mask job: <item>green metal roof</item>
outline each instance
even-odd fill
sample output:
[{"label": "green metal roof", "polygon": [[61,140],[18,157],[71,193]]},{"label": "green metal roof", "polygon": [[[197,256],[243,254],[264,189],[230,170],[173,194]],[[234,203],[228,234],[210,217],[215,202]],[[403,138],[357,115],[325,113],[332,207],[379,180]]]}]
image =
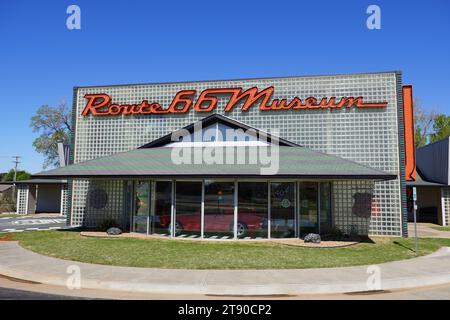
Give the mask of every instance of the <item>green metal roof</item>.
[{"label": "green metal roof", "polygon": [[[165,147],[138,149],[71,165],[52,170],[41,172],[32,177],[37,178],[85,178],[128,177],[132,178],[151,177],[251,177],[259,178],[266,177],[333,179],[363,179],[386,180],[395,179],[397,175],[384,172],[347,160],[334,156],[314,151],[304,147],[287,147],[279,146],[279,168],[278,173],[274,175],[261,173],[261,169],[269,165],[249,164],[247,160],[245,164],[175,164],[172,160],[171,151],[175,148]],[[258,156],[258,147],[234,147],[235,153],[245,152],[246,158]],[[180,152],[192,152],[192,147],[176,148]],[[269,149],[269,153],[274,149]]]},{"label": "green metal roof", "polygon": [[22,185],[45,184],[65,184],[68,182],[65,180],[45,179],[30,179],[26,180],[18,180],[14,182],[10,181],[4,182],[0,182],[0,184],[8,185],[9,184],[13,185],[14,184],[18,185]]}]

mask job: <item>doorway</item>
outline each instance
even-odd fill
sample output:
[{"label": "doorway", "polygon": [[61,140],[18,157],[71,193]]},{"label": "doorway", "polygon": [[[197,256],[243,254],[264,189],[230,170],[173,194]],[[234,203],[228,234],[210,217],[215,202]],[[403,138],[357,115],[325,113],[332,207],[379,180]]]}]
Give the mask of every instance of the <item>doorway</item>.
[{"label": "doorway", "polygon": [[329,233],[332,225],[331,212],[331,182],[299,182],[299,214],[298,225],[300,238],[310,233],[317,233],[323,235]]}]

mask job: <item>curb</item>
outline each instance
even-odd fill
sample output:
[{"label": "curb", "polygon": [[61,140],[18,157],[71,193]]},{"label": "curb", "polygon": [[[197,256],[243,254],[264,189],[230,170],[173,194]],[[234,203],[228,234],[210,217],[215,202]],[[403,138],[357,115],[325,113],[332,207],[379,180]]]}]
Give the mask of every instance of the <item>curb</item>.
[{"label": "curb", "polygon": [[[362,292],[368,292],[366,283],[364,282],[329,284],[258,284],[241,284],[237,285],[209,284],[164,284],[147,283],[116,281],[104,281],[90,279],[81,281],[81,289],[87,289],[108,290],[128,292],[153,293],[178,294],[200,294],[220,296],[237,296],[282,295],[325,294],[347,293]],[[392,280],[384,281],[382,286],[373,291],[384,290],[407,289],[444,284],[450,283],[450,272],[446,274],[436,275],[432,277],[411,277]],[[38,282],[46,285],[67,286],[67,280],[56,277],[38,274],[31,275],[0,267],[0,274],[21,280]]]}]

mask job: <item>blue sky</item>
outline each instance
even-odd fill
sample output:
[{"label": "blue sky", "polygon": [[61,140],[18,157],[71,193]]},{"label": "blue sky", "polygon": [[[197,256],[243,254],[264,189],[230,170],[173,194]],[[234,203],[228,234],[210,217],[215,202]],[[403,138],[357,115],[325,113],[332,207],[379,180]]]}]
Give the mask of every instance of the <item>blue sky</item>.
[{"label": "blue sky", "polygon": [[[420,98],[425,108],[437,107],[441,113],[450,114],[450,104],[447,97],[450,87],[450,2],[446,0],[418,1],[365,1],[361,0],[345,1],[228,1],[122,1],[63,1],[37,1],[1,0],[0,5],[0,102],[1,114],[0,135],[0,172],[12,168],[12,155],[22,155],[21,168],[34,172],[41,171],[43,159],[32,147],[32,142],[36,136],[29,127],[30,118],[41,104],[57,105],[62,98],[71,104],[73,86],[84,85],[216,79],[402,70],[404,83],[413,84],[415,96]],[[66,25],[66,9],[71,3],[81,7],[81,30],[67,30]],[[366,9],[372,3],[381,7],[381,30],[366,29]]]}]

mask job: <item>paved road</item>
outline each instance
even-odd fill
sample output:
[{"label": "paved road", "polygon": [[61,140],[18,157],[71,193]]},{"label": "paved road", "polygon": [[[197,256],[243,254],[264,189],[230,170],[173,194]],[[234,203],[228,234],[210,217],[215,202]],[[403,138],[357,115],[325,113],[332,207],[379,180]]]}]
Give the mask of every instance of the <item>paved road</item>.
[{"label": "paved road", "polygon": [[66,227],[66,216],[54,215],[36,216],[14,217],[10,218],[6,217],[0,217],[0,232],[19,232],[26,231],[47,230],[60,229]]},{"label": "paved road", "polygon": [[0,300],[62,300],[85,299],[115,299],[126,300],[130,299],[139,300],[204,300],[280,300],[385,300],[450,300],[450,284],[438,286],[424,287],[371,294],[332,294],[304,295],[272,296],[216,296],[196,294],[168,294],[162,293],[154,294],[134,292],[125,292],[106,290],[92,290],[86,289],[74,290],[70,290],[64,287],[39,284],[32,284],[22,283],[5,279],[0,276]]},{"label": "paved road", "polygon": [[39,292],[28,291],[15,289],[7,288],[0,287],[0,300],[62,300],[87,299],[87,298],[67,296],[64,295],[50,294]]}]

